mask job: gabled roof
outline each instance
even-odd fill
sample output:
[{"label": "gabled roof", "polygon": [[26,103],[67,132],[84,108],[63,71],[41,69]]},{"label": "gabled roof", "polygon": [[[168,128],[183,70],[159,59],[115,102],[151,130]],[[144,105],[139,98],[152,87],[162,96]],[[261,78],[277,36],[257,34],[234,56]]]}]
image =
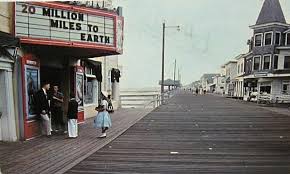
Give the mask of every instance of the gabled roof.
[{"label": "gabled roof", "polygon": [[286,22],[279,0],[265,0],[263,6],[261,10],[258,18],[256,22],[256,25],[266,24],[269,23],[281,23],[286,24]]}]

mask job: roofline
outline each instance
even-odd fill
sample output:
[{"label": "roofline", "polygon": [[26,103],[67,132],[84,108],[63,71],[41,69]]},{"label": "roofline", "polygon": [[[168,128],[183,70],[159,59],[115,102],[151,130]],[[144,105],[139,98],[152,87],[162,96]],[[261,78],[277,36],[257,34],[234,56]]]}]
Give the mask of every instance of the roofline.
[{"label": "roofline", "polygon": [[228,61],[225,65],[224,63],[225,66],[231,63],[237,63],[237,61],[235,60],[230,60],[232,61]]},{"label": "roofline", "polygon": [[250,51],[252,52],[249,52],[243,55],[245,56],[242,57],[246,57],[252,54],[254,52]]},{"label": "roofline", "polygon": [[274,23],[269,23],[257,25],[256,24],[254,25],[248,26],[252,29],[266,28],[264,27],[266,27],[278,25],[279,26],[290,27],[290,24],[288,24],[277,22],[272,22]]},{"label": "roofline", "polygon": [[239,55],[234,58],[235,60],[239,60],[239,59],[244,57],[245,54],[241,54]]}]

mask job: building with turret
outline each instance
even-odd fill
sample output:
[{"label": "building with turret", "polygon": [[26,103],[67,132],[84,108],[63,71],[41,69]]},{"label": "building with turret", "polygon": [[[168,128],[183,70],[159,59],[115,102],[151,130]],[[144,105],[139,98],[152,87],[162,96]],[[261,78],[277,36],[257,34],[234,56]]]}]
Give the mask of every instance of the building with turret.
[{"label": "building with turret", "polygon": [[253,37],[249,40],[250,50],[250,56],[246,57],[245,62],[245,69],[244,82],[245,94],[250,95],[255,92],[259,96],[264,95],[268,95],[271,100],[280,100],[276,102],[286,101],[290,93],[290,25],[286,21],[279,0],[265,0],[255,25],[249,26],[253,31]]}]

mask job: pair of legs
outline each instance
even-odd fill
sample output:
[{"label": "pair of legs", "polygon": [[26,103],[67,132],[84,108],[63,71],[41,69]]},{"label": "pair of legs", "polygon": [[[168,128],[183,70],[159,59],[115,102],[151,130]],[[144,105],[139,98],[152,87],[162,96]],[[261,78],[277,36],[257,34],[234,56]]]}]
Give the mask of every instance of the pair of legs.
[{"label": "pair of legs", "polygon": [[102,127],[102,133],[105,133],[108,129],[108,127]]},{"label": "pair of legs", "polygon": [[63,119],[63,112],[62,108],[58,107],[54,107],[56,108],[52,108],[52,120],[55,127],[55,130],[63,130],[65,129],[64,126],[65,128],[64,124],[65,126]]},{"label": "pair of legs", "polygon": [[98,137],[101,138],[105,138],[106,136],[106,132],[108,129],[108,127],[102,127],[102,132],[101,136]]},{"label": "pair of legs", "polygon": [[77,138],[78,136],[78,126],[77,119],[68,119],[68,137],[71,138]]},{"label": "pair of legs", "polygon": [[45,135],[50,136],[51,134],[51,120],[49,116],[47,115],[49,114],[41,114],[42,124],[42,133]]}]

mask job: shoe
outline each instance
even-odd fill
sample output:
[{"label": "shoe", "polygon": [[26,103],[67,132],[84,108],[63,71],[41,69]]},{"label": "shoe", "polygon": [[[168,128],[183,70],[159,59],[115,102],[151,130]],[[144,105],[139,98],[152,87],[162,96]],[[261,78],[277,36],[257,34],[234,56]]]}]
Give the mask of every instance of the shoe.
[{"label": "shoe", "polygon": [[99,135],[99,138],[106,138],[106,133],[102,133],[100,137]]}]

